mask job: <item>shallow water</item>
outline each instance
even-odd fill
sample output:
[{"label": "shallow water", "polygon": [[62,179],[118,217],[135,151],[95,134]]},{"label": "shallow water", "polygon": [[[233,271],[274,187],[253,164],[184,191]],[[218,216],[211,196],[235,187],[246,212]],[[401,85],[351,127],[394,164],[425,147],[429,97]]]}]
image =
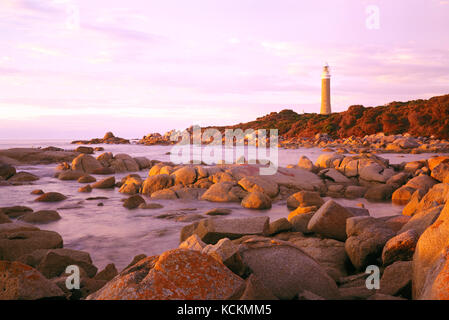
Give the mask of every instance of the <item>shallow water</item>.
[{"label": "shallow water", "polygon": [[[53,177],[55,164],[50,165],[20,166],[18,170],[31,172],[41,178],[31,185],[0,187],[0,206],[25,205],[37,210],[48,209],[57,210],[62,217],[60,221],[38,226],[42,229],[57,231],[63,238],[65,247],[89,252],[96,266],[102,268],[109,263],[114,262],[119,270],[124,267],[138,254],[155,255],[178,246],[180,228],[192,222],[178,222],[174,220],[157,218],[163,214],[202,214],[208,210],[219,207],[232,208],[232,213],[228,217],[269,216],[272,221],[282,217],[287,217],[289,212],[284,201],[274,204],[271,210],[259,211],[244,209],[237,203],[213,203],[205,201],[177,200],[161,200],[153,201],[164,205],[161,209],[147,210],[141,209],[129,210],[123,207],[121,200],[128,196],[118,192],[117,188],[113,190],[94,189],[91,193],[80,193],[76,190],[82,185],[75,181],[61,181]],[[150,159],[169,161],[169,157],[166,153],[171,150],[171,146],[146,146],[130,144],[132,145],[101,145],[108,151],[115,153],[126,153],[132,156],[145,156]],[[354,206],[358,203],[363,203],[372,216],[386,216],[400,214],[403,206],[396,206],[389,203],[370,203],[364,199],[348,200],[343,198],[335,201],[347,206]],[[280,167],[296,162],[302,154],[315,161],[322,152],[319,148],[279,149]],[[58,140],[36,141],[0,141],[0,149],[15,147],[41,147],[54,146],[73,150],[77,145],[72,145],[67,141]],[[57,203],[34,203],[36,196],[29,193],[35,189],[41,189],[45,192],[56,191],[68,196],[67,200]],[[389,154],[381,156],[390,159],[391,164],[428,158],[432,155],[402,155]],[[90,197],[107,197],[107,199],[95,200],[85,200]],[[120,179],[129,173],[115,174],[116,179]],[[148,170],[139,172],[143,179],[147,176]],[[99,180],[106,176],[93,175]],[[97,205],[103,202],[103,206]]]}]

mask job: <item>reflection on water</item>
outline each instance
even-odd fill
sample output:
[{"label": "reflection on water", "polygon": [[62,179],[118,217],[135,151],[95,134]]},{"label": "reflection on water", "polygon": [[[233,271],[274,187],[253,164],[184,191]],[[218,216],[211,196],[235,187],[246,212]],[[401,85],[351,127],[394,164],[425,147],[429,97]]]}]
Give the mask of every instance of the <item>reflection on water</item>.
[{"label": "reflection on water", "polygon": [[[272,209],[264,211],[255,211],[242,208],[238,203],[214,203],[203,201],[177,200],[158,200],[164,207],[160,209],[147,210],[141,209],[129,210],[123,207],[120,200],[127,197],[116,190],[106,190],[94,189],[92,193],[85,194],[76,191],[81,185],[75,181],[61,181],[53,177],[55,164],[51,165],[22,166],[17,169],[28,171],[39,176],[41,179],[28,186],[0,187],[0,206],[25,205],[37,210],[48,209],[57,210],[63,219],[38,227],[59,232],[63,238],[65,247],[89,252],[96,265],[100,268],[113,261],[119,269],[124,267],[138,254],[154,255],[179,246],[179,229],[190,223],[158,218],[158,216],[169,213],[184,212],[191,214],[204,214],[207,210],[219,207],[232,208],[232,214],[226,217],[242,217],[268,215],[273,220],[287,216],[289,212],[284,201],[274,204]],[[170,146],[112,145],[102,145],[106,151],[117,153],[125,153],[135,156],[145,156],[150,159],[168,161]],[[373,216],[384,216],[400,214],[403,207],[384,203],[370,203],[364,199],[351,200],[337,199],[343,205],[354,206],[358,203],[363,203]],[[279,150],[280,165],[285,166],[291,163],[296,163],[301,155],[306,155],[314,162],[322,152],[319,148]],[[75,146],[66,141],[40,141],[32,142],[0,141],[0,148],[40,146],[45,147],[49,145],[74,150]],[[68,195],[68,199],[59,203],[34,203],[36,196],[29,193],[35,189],[41,189],[46,192],[55,191]],[[431,155],[397,155],[387,154],[386,157],[393,163],[427,158]],[[90,197],[107,197],[107,199],[85,200]],[[126,173],[115,175],[118,180],[127,175]],[[140,174],[144,179],[148,171],[141,171]],[[96,176],[97,180],[105,176]],[[104,206],[97,206],[100,202]]]}]

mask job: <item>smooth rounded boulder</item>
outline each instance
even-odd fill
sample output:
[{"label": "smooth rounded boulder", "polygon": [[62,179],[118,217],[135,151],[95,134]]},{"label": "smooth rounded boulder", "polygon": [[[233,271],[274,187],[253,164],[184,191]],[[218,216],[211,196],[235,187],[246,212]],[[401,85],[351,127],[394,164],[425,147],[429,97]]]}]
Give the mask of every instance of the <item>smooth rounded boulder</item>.
[{"label": "smooth rounded boulder", "polygon": [[175,249],[165,252],[159,256],[149,257],[141,260],[136,264],[126,269],[102,288],[88,297],[87,300],[205,300],[213,300],[236,299],[244,292],[245,282],[226,267],[211,256],[198,251],[183,249]]},{"label": "smooth rounded boulder", "polygon": [[252,191],[254,192],[251,192],[246,196],[243,199],[241,203],[242,207],[250,209],[255,209],[262,210],[271,208],[272,205],[271,200],[267,195],[261,192],[256,191]]},{"label": "smooth rounded boulder", "polygon": [[347,237],[346,232],[346,220],[354,215],[353,213],[344,207],[332,200],[329,200],[318,209],[315,213],[310,220],[308,224],[308,229],[312,231],[320,234],[328,238],[331,238],[336,240],[345,241]]}]

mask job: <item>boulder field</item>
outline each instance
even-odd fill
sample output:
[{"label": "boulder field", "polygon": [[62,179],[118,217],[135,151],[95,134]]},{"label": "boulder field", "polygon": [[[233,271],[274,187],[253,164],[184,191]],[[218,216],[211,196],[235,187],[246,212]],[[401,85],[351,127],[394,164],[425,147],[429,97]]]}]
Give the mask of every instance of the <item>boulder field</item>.
[{"label": "boulder field", "polygon": [[[138,255],[121,271],[111,264],[100,271],[93,263],[89,253],[65,248],[62,237],[56,232],[39,229],[38,225],[62,219],[57,211],[43,210],[34,212],[32,208],[21,206],[0,208],[0,289],[0,299],[86,299],[90,300],[135,299],[242,299],[321,300],[325,299],[354,300],[449,299],[449,201],[449,174],[447,157],[434,157],[419,162],[390,165],[386,159],[372,154],[346,156],[336,153],[322,154],[314,164],[304,157],[295,165],[280,169],[274,176],[259,175],[260,165],[179,165],[104,153],[95,158],[86,152],[76,157],[66,169],[59,172],[58,177],[91,189],[116,188],[125,195],[123,205],[130,210],[161,208],[156,199],[209,201],[213,207],[202,215],[188,211],[165,216],[185,223],[180,232],[179,246],[155,256]],[[398,201],[405,205],[402,215],[378,217],[362,207],[347,207],[338,198],[361,198],[373,201]],[[66,289],[66,267],[70,265],[80,266],[81,289]],[[262,214],[275,203],[284,205],[290,213],[274,222]],[[250,214],[244,218],[232,218],[232,210],[218,207],[223,202],[240,203]],[[365,271],[373,265],[379,267],[379,289],[369,289],[366,284],[369,274]],[[54,192],[36,192],[36,201],[64,201],[65,196]],[[113,176],[117,172],[132,172],[118,182]],[[98,181],[90,174],[112,174]],[[148,170],[146,178],[140,175],[140,170]]]}]

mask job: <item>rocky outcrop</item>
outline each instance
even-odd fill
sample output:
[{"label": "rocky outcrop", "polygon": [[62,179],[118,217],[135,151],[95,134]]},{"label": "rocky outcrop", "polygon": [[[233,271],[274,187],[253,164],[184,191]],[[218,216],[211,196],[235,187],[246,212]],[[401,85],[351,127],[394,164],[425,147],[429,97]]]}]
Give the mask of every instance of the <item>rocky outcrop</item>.
[{"label": "rocky outcrop", "polygon": [[130,144],[130,141],[127,139],[117,137],[116,138],[112,132],[107,132],[104,136],[103,138],[96,138],[89,140],[77,140],[70,142],[73,144],[124,144]]}]

